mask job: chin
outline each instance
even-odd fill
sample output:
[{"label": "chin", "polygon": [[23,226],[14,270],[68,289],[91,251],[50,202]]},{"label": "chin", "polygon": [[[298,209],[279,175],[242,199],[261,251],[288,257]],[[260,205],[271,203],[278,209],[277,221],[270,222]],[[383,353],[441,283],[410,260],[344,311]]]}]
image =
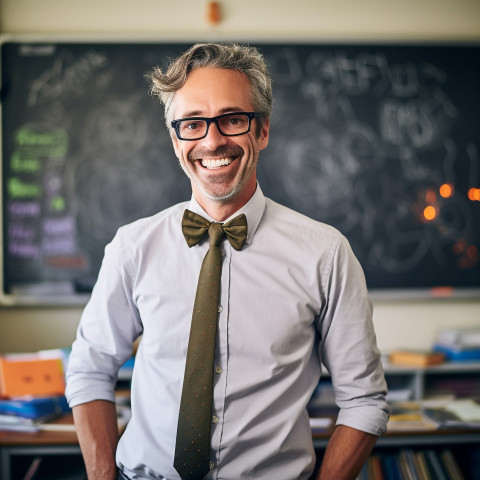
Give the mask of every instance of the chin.
[{"label": "chin", "polygon": [[224,202],[226,201],[235,199],[238,195],[239,191],[236,189],[229,190],[225,192],[211,192],[205,189],[202,189],[202,193],[208,198],[215,201]]}]

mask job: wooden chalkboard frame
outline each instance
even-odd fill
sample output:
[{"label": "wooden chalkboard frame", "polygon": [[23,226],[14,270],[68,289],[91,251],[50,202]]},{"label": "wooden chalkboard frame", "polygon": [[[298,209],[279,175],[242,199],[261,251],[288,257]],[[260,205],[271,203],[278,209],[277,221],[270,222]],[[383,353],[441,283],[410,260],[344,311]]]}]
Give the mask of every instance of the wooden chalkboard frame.
[{"label": "wooden chalkboard frame", "polygon": [[[479,298],[480,278],[478,257],[480,244],[480,205],[469,203],[467,179],[455,170],[460,157],[469,159],[471,170],[477,169],[480,132],[470,125],[480,125],[480,94],[474,89],[480,82],[480,44],[450,43],[348,43],[259,41],[254,43],[263,51],[272,69],[275,99],[270,147],[261,157],[259,168],[260,183],[267,196],[340,229],[349,239],[362,264],[373,258],[377,269],[389,248],[396,249],[386,263],[392,271],[406,269],[420,258],[422,265],[410,278],[411,282],[377,281],[371,289],[373,299],[411,299],[439,297]],[[56,53],[63,44],[72,50],[88,46],[97,48],[90,56],[62,58],[63,89],[82,89],[72,74],[83,75],[86,82],[96,82],[99,93],[90,90],[88,99],[102,102],[109,95],[110,126],[117,111],[118,132],[137,127],[137,136],[128,139],[140,143],[151,138],[145,129],[164,129],[162,106],[148,95],[147,82],[138,92],[138,84],[127,78],[118,92],[107,91],[109,68],[103,68],[111,59],[100,52],[145,48],[151,67],[178,53],[178,45],[185,47],[195,42],[112,40],[2,37],[0,44],[22,46],[25,56],[40,59]],[[2,266],[0,301],[4,304],[25,304],[82,305],[88,298],[88,289],[80,285],[71,290],[55,278],[43,280],[35,288],[19,289],[14,294],[8,286],[10,273],[5,277],[7,258],[5,251],[13,235],[30,235],[20,222],[9,233],[4,224],[7,195],[21,195],[28,182],[11,183],[5,188],[4,174],[12,177],[13,151],[9,118],[8,87],[3,81],[10,73],[2,72]],[[27,135],[38,132],[28,121],[21,141],[30,148],[29,142],[50,142],[56,156],[66,155],[65,148],[78,148],[78,139],[63,137],[61,128],[51,128],[34,140]],[[473,269],[477,280],[431,283],[422,280],[425,271],[434,269],[436,261],[443,262],[447,269],[464,262],[464,268]],[[159,203],[158,210],[189,197],[189,186],[180,169],[168,167],[163,173],[171,186],[163,185],[168,201]],[[90,131],[82,130],[82,141],[90,139],[92,146],[83,156],[96,155],[107,174],[110,166],[107,156],[126,148],[119,135],[113,148],[107,146]],[[69,256],[58,255],[50,259],[49,270],[82,268],[84,257],[78,252]],[[60,212],[65,206],[55,184],[58,166],[52,165],[51,178],[42,177],[53,193],[49,201]],[[472,63],[449,84],[451,72],[441,62],[456,62],[466,52],[475,52],[466,56]],[[53,237],[59,229],[64,233],[76,228],[71,219],[58,217],[43,226]],[[93,177],[80,154],[74,158],[78,183],[86,188]],[[38,83],[29,89],[38,120],[41,103],[48,104],[48,95]],[[101,240],[105,244],[119,225],[150,213],[140,209],[121,221],[115,218]],[[450,196],[442,197],[438,187],[451,182],[441,176],[449,168],[458,182]],[[94,222],[82,215],[83,203],[76,201],[71,218],[89,228]],[[19,171],[37,168],[23,149],[15,164]],[[49,105],[49,114],[65,119],[66,108],[78,108],[78,98],[69,106]],[[135,105],[142,93],[152,122],[147,126]],[[436,225],[421,215],[428,206],[445,216]],[[173,153],[166,137],[154,146],[172,160]],[[19,244],[17,255],[26,255],[28,262],[18,263],[20,270],[30,268],[29,250]],[[127,176],[132,164],[122,157],[117,177]],[[406,188],[397,174],[406,169],[415,177]],[[102,111],[88,117],[97,128],[103,128]],[[378,237],[396,229],[395,242],[379,242]],[[470,226],[457,225],[459,217],[469,208]],[[44,248],[69,249],[67,236],[61,241]],[[376,117],[360,118],[357,112],[369,111],[374,104]],[[437,237],[442,235],[452,244],[448,254]],[[376,243],[375,248],[363,249],[358,239]],[[414,212],[420,219],[414,227],[406,217]],[[135,174],[145,179],[150,173],[136,166]],[[347,195],[357,196],[358,201],[350,204],[344,200]],[[118,100],[127,94],[132,101],[124,106]],[[153,164],[153,150],[146,152],[147,164]],[[163,49],[161,59],[152,53],[152,47]],[[109,179],[105,176],[116,187],[123,185],[121,178]],[[389,172],[386,161],[396,162],[399,166]],[[420,56],[420,51],[432,53],[433,61]],[[468,256],[468,247],[477,247],[477,254]],[[431,166],[442,155],[443,167]],[[455,238],[455,228],[469,233]],[[453,86],[457,88],[456,99],[451,99]],[[395,205],[395,213],[388,212],[388,205]],[[374,212],[375,220],[370,222],[368,212]],[[464,118],[466,105],[473,108]],[[97,200],[106,201],[96,190]],[[52,65],[49,76],[56,74]],[[39,146],[35,154],[42,154]]]}]

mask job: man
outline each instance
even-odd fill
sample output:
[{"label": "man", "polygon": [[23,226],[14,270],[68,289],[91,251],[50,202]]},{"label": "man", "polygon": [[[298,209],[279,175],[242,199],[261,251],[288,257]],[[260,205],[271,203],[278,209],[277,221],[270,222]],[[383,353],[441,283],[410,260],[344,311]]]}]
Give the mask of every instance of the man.
[{"label": "man", "polygon": [[[171,64],[165,74],[157,67],[151,76],[153,92],[161,97],[175,152],[191,182],[193,199],[120,229],[106,251],[99,278],[81,320],[67,373],[67,391],[90,479],[176,479],[180,478],[290,480],[309,479],[314,469],[315,459],[306,406],[320,378],[322,362],[330,372],[340,410],[336,427],[325,454],[318,479],[354,479],[380,435],[384,433],[389,411],[384,398],[386,387],[371,320],[371,308],[362,271],[344,237],[333,228],[307,218],[264,197],[255,177],[259,152],[268,146],[272,99],[270,78],[261,55],[253,48],[232,45],[200,44],[191,48]],[[179,476],[178,451],[185,450],[187,458],[195,455],[182,443],[191,432],[181,427],[185,414],[183,401],[189,377],[191,336],[195,337],[194,308],[195,292],[203,258],[210,249],[208,236],[195,245],[187,245],[181,228],[182,216],[202,215],[209,231],[221,222],[225,231],[231,219],[245,216],[249,231],[244,244],[237,250],[227,238],[221,239],[220,282],[212,372],[213,403],[208,408],[207,473]],[[132,379],[132,418],[118,444],[113,389],[118,369],[131,354],[131,345],[142,334]]]}]

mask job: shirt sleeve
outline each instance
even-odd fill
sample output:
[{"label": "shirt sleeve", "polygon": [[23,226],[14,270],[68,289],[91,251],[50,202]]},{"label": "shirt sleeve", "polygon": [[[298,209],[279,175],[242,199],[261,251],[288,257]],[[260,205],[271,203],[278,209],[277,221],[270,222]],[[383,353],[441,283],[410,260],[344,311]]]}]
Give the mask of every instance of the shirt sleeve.
[{"label": "shirt sleeve", "polygon": [[70,407],[95,400],[115,401],[114,389],[119,369],[132,354],[133,343],[142,330],[140,318],[132,299],[132,281],[126,267],[128,256],[119,232],[107,247],[98,278],[90,299],[82,315],[68,363],[66,378],[66,394]]},{"label": "shirt sleeve", "polygon": [[342,424],[371,434],[378,435],[385,433],[390,410],[385,400],[387,389],[380,354],[376,344],[376,339],[372,319],[372,305],[370,301],[362,268],[353,253],[347,240],[342,236],[334,253],[325,286],[327,305],[320,323],[320,359],[331,375],[337,405],[340,409],[336,424]]}]

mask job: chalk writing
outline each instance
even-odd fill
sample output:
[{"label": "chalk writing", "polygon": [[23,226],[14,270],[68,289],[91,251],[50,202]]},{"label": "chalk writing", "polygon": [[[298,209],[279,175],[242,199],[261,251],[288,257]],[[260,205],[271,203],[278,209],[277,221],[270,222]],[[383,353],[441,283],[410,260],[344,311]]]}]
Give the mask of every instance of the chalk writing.
[{"label": "chalk writing", "polygon": [[7,185],[7,189],[8,195],[12,198],[38,198],[41,194],[42,190],[40,186],[35,183],[24,182],[21,178],[13,177],[8,180]]},{"label": "chalk writing", "polygon": [[15,239],[26,240],[33,240],[36,236],[36,232],[34,228],[21,224],[12,223],[8,227],[8,236],[11,240]]},{"label": "chalk writing", "polygon": [[75,225],[73,217],[61,217],[59,218],[45,218],[42,223],[42,228],[44,233],[48,235],[61,235],[68,234],[72,235],[75,231]]},{"label": "chalk writing", "polygon": [[28,127],[25,127],[18,130],[15,136],[15,147],[34,153],[39,157],[45,156],[62,157],[67,153],[68,147],[68,135],[63,129],[54,129],[42,132],[35,131]]},{"label": "chalk writing", "polygon": [[39,173],[41,169],[41,164],[38,158],[23,158],[18,151],[17,151],[12,154],[11,161],[11,168],[12,172],[21,173],[21,172],[32,173]]},{"label": "chalk writing", "polygon": [[41,255],[40,254],[40,249],[37,244],[31,243],[18,243],[10,242],[8,248],[9,254],[15,257],[18,257],[30,259],[39,259]]},{"label": "chalk writing", "polygon": [[69,58],[62,57],[54,59],[52,67],[48,69],[32,82],[28,95],[27,104],[31,107],[41,103],[52,101],[65,95],[78,94],[85,92],[88,80],[92,77],[95,71],[108,63],[105,55],[99,52],[93,51],[88,51],[80,59],[71,61]]},{"label": "chalk writing", "polygon": [[29,217],[33,217],[38,218],[40,215],[40,203],[32,201],[31,202],[9,201],[8,203],[7,210],[10,218]]}]

